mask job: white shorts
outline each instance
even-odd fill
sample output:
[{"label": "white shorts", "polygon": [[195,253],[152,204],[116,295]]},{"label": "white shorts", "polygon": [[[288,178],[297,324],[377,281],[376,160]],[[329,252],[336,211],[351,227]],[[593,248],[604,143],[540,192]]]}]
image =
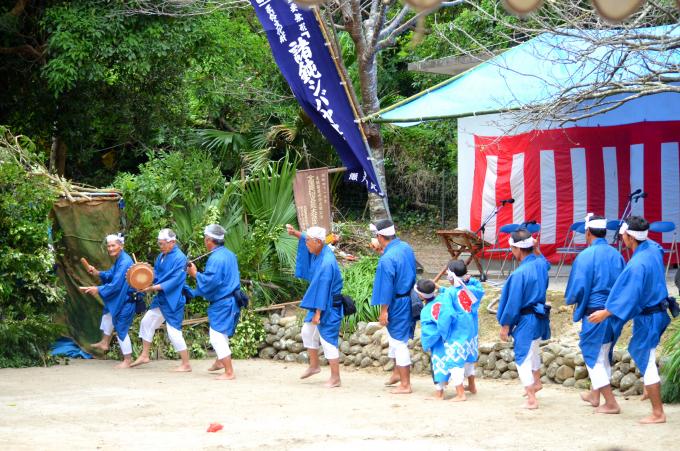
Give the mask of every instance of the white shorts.
[{"label": "white shorts", "polygon": [[109,313],[102,315],[100,326],[100,330],[102,330],[103,334],[108,336],[112,335],[114,328],[112,320],[112,315]]},{"label": "white shorts", "polygon": [[540,338],[532,341],[529,351],[525,359],[521,365],[517,365],[517,371],[521,382],[525,387],[533,385],[535,381],[533,373],[535,371],[540,370],[541,364],[540,350],[539,348]]},{"label": "white shorts", "polygon": [[410,353],[408,347],[408,343],[404,341],[400,341],[395,339],[391,337],[388,331],[386,330],[389,345],[388,352],[388,358],[394,358],[396,366],[403,367],[410,366],[411,364]]},{"label": "white shorts", "polygon": [[227,335],[216,331],[210,327],[209,334],[210,342],[217,355],[217,359],[220,360],[231,356],[231,351],[229,345],[229,339]]},{"label": "white shorts", "polygon": [[464,377],[471,377],[476,375],[475,364],[473,363],[465,363],[464,366]]},{"label": "white shorts", "polygon": [[660,378],[657,365],[656,364],[656,348],[650,350],[649,358],[648,363],[643,376],[643,382],[645,386],[652,385],[656,384],[660,382]]},{"label": "white shorts", "polygon": [[128,356],[132,354],[132,346],[130,338],[130,334],[127,334],[126,338],[123,340],[120,339],[120,336],[116,336],[121,350],[121,352],[124,356]]},{"label": "white shorts", "polygon": [[465,368],[463,367],[455,367],[457,368],[452,368],[450,371],[451,376],[450,381],[451,383],[454,387],[459,386],[463,384],[465,372]]},{"label": "white shorts", "polygon": [[602,345],[599,352],[596,363],[592,368],[586,365],[591,382],[591,386],[594,391],[610,384],[611,376],[611,367],[609,359],[609,351],[612,345],[611,342]]},{"label": "white shorts", "polygon": [[[155,308],[147,311],[144,316],[140,324],[140,330],[139,335],[145,342],[152,342],[155,330],[161,326],[165,320],[159,308]],[[169,325],[166,325],[168,336],[176,352],[186,351],[187,347],[181,331]]]},{"label": "white shorts", "polygon": [[318,326],[310,322],[305,322],[301,330],[301,334],[304,346],[309,349],[319,349],[320,345],[323,349],[323,353],[327,360],[332,360],[339,359],[339,352],[338,347],[324,340],[320,335],[318,328]]}]

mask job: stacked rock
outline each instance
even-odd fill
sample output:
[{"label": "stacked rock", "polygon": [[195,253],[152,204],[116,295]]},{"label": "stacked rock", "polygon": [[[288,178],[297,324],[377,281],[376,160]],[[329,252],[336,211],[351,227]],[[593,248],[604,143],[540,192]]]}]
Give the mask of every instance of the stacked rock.
[{"label": "stacked rock", "polygon": [[[339,338],[340,364],[361,368],[380,368],[385,371],[392,371],[394,363],[388,356],[388,343],[386,330],[378,323],[359,322],[355,333]],[[562,344],[556,340],[548,340],[540,343],[542,361],[541,374],[543,383],[554,383],[581,389],[589,389],[591,384],[581,352],[575,344]],[[302,319],[295,316],[282,317],[277,314],[273,314],[264,320],[265,340],[260,346],[259,358],[281,360],[288,362],[307,363],[308,357],[300,334]],[[507,380],[518,378],[512,343],[496,342],[498,343],[480,343],[477,373],[481,377]],[[643,387],[642,378],[628,352],[616,350],[614,354],[614,363],[612,367],[612,385],[617,393],[625,396],[641,394]],[[427,374],[431,372],[429,355],[423,351],[420,342],[420,330],[416,329],[415,339],[409,341],[414,373]],[[321,356],[321,363],[325,365],[327,361]]]}]

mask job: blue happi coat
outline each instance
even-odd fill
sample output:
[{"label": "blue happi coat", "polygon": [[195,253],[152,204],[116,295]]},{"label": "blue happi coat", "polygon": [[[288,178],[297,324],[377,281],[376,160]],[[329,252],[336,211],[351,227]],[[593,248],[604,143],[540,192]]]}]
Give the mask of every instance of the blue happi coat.
[{"label": "blue happi coat", "polygon": [[176,329],[181,330],[182,323],[184,316],[185,299],[182,293],[186,277],[186,270],[187,260],[185,255],[176,244],[171,251],[166,254],[160,254],[156,259],[154,265],[154,274],[153,285],[159,284],[162,289],[155,296],[149,308],[159,308],[165,319],[168,324]]},{"label": "blue happi coat", "polygon": [[670,322],[670,317],[666,310],[648,314],[641,314],[643,309],[657,305],[666,299],[668,295],[665,279],[665,274],[663,262],[663,249],[655,242],[648,239],[639,244],[630,260],[614,284],[605,304],[605,308],[615,316],[617,320],[613,325],[616,337],[627,320],[633,320],[633,332],[628,349],[636,365],[643,374],[647,367],[650,351],[658,346],[661,336]]},{"label": "blue happi coat", "polygon": [[416,279],[416,261],[412,248],[405,242],[395,238],[387,244],[378,263],[372,294],[371,305],[388,305],[388,323],[387,328],[391,337],[399,341],[406,341],[413,336],[413,318],[411,309],[410,294]]},{"label": "blue happi coat", "polygon": [[[497,313],[497,318],[501,326],[510,326],[510,333],[514,339],[515,360],[518,365],[523,363],[528,353],[533,340],[550,338],[549,319],[546,315],[545,303],[548,284],[548,272],[550,268],[549,262],[541,255],[530,254],[524,258],[518,267],[509,277],[503,287]],[[525,308],[532,308],[533,313],[520,313]]]},{"label": "blue happi coat", "polygon": [[306,246],[306,233],[302,233],[298,245],[295,276],[309,281],[309,285],[303,297],[300,307],[309,310],[303,322],[311,322],[317,309],[321,310],[320,321],[318,325],[319,334],[327,342],[337,346],[343,314],[342,301],[336,298],[342,293],[343,281],[336,258],[332,250],[325,244],[318,256],[311,253]]},{"label": "blue happi coat", "polygon": [[114,327],[120,339],[124,340],[128,334],[129,328],[134,318],[135,312],[135,304],[129,301],[129,296],[133,291],[129,285],[126,278],[126,274],[133,262],[132,258],[124,251],[121,251],[112,267],[107,271],[100,271],[99,276],[102,284],[97,287],[100,296],[104,303],[104,314],[109,313],[111,314]]},{"label": "blue happi coat", "polygon": [[611,317],[598,324],[591,323],[588,319],[587,310],[603,309],[609,293],[617,278],[623,270],[625,263],[623,258],[617,250],[609,245],[604,238],[597,238],[590,245],[579,254],[573,263],[568,282],[565,295],[565,301],[567,305],[576,305],[573,316],[574,323],[582,320],[582,325],[579,344],[586,364],[593,369],[597,360],[602,345],[606,343],[612,343],[609,357],[611,362],[613,354],[614,343],[618,337],[614,336]]},{"label": "blue happi coat", "polygon": [[[435,383],[442,383],[449,381],[450,369],[447,360],[447,351],[445,345],[444,337],[448,332],[449,327],[453,313],[451,308],[447,302],[442,302],[444,296],[440,295],[426,304],[420,313],[421,331],[421,343],[422,347],[425,352],[430,352],[431,356],[432,375]],[[443,323],[440,331],[440,320]]]},{"label": "blue happi coat", "polygon": [[445,291],[442,297],[442,302],[447,304],[452,313],[452,317],[449,323],[445,339],[445,345],[447,352],[449,369],[463,367],[465,363],[476,362],[478,357],[477,329],[475,325],[473,310],[475,304],[480,304],[474,301],[459,287],[455,286]]},{"label": "blue happi coat", "polygon": [[[466,363],[476,363],[478,356],[478,345],[479,323],[479,308],[481,304],[481,301],[484,295],[484,289],[480,281],[474,278],[470,278],[466,284],[467,288],[472,292],[477,299],[478,302],[471,303],[471,311],[473,322],[473,326],[474,330],[473,335],[474,339],[473,346],[473,352],[469,353]],[[459,286],[453,288],[460,290]]]},{"label": "blue happi coat", "polygon": [[240,288],[240,276],[237,259],[234,253],[222,245],[213,250],[207,260],[204,272],[196,273],[196,289],[191,290],[193,295],[203,297],[210,302],[207,311],[211,328],[230,337],[234,334],[240,311],[234,297],[234,292]]}]

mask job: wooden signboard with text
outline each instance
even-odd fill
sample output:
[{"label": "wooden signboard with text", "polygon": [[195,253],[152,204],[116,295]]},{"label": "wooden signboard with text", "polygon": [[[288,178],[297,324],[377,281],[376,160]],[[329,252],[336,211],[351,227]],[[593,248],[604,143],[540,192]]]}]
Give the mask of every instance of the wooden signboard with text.
[{"label": "wooden signboard with text", "polygon": [[319,226],[325,228],[327,231],[331,231],[331,221],[330,198],[328,175],[329,171],[327,167],[305,170],[298,170],[293,184],[294,196],[297,212],[298,223],[301,231],[304,231],[312,226]]}]

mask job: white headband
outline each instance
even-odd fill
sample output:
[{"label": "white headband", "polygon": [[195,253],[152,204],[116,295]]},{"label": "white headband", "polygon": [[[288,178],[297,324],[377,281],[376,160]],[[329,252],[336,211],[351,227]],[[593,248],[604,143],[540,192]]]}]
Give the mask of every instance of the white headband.
[{"label": "white headband", "polygon": [[396,232],[394,225],[388,227],[383,229],[379,230],[377,228],[374,224],[370,224],[369,227],[370,231],[379,235],[388,236],[393,236],[397,233]]},{"label": "white headband", "polygon": [[419,291],[416,284],[413,289],[414,289],[414,291],[425,299],[431,299],[435,297],[436,297],[436,289],[431,293],[423,293]]},{"label": "white headband", "polygon": [[607,220],[605,219],[600,219],[592,220],[591,222],[590,218],[595,215],[592,213],[588,213],[586,217],[585,218],[585,229],[606,229],[607,225]]},{"label": "white headband", "polygon": [[308,228],[306,232],[308,237],[318,239],[322,241],[323,242],[325,242],[326,238],[326,229],[323,228],[318,226],[313,226],[309,228]]},{"label": "white headband", "polygon": [[167,229],[163,229],[159,232],[157,240],[158,238],[159,242],[160,240],[171,241],[176,241],[176,237],[171,237]]},{"label": "white headband", "polygon": [[535,242],[534,238],[530,236],[529,238],[515,242],[511,236],[509,239],[509,245],[512,246],[522,249],[525,249],[530,248],[534,246]]},{"label": "white headband", "polygon": [[209,225],[205,227],[204,232],[204,236],[206,236],[213,239],[219,240],[223,240],[224,238],[224,234],[217,234],[210,232],[209,227],[210,229],[210,225]]},{"label": "white headband", "polygon": [[106,240],[107,244],[110,243],[114,241],[118,241],[120,244],[124,244],[124,239],[123,235],[119,233],[120,234],[110,234],[106,236]]},{"label": "white headband", "polygon": [[641,231],[637,231],[629,230],[629,228],[628,224],[624,222],[620,228],[619,230],[619,234],[621,235],[625,233],[626,233],[632,237],[639,241],[643,241],[647,240],[648,236],[648,230]]}]

